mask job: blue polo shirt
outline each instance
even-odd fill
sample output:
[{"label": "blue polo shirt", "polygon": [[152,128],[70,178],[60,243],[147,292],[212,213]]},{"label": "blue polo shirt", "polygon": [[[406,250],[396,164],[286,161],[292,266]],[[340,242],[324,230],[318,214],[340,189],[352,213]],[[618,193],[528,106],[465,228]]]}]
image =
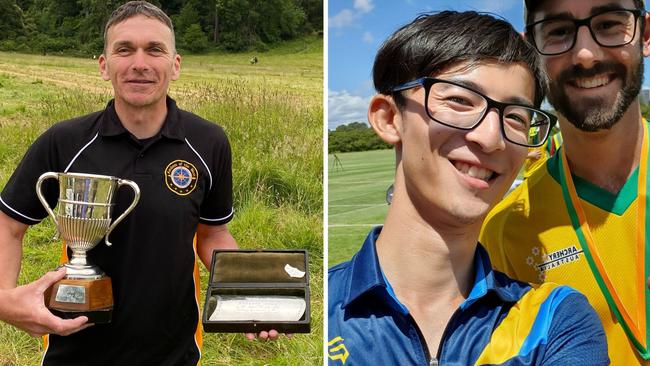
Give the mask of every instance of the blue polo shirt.
[{"label": "blue polo shirt", "polygon": [[382,228],[378,227],[371,231],[360,250],[350,261],[337,265],[329,270],[328,327],[328,356],[330,365],[507,365],[609,365],[605,335],[598,317],[583,295],[568,287],[549,283],[534,285],[510,279],[502,273],[493,270],[486,252],[481,245],[477,245],[474,261],[475,277],[474,284],[468,297],[455,312],[444,331],[437,355],[430,355],[421,330],[427,324],[417,324],[407,309],[396,297],[382,271],[376,254],[375,242]]}]

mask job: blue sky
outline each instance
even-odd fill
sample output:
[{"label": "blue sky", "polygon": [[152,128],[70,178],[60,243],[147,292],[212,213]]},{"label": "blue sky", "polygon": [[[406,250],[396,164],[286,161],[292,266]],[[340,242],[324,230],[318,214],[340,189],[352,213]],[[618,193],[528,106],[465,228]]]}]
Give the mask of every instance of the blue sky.
[{"label": "blue sky", "polygon": [[[372,64],[377,50],[383,41],[397,28],[409,22],[419,13],[443,10],[472,10],[499,14],[514,25],[517,30],[523,31],[523,0],[328,0],[328,8],[328,129],[334,129],[337,125],[357,121],[366,122],[366,112],[368,103],[374,92],[371,75]],[[646,58],[644,85],[649,85],[650,64]]]}]

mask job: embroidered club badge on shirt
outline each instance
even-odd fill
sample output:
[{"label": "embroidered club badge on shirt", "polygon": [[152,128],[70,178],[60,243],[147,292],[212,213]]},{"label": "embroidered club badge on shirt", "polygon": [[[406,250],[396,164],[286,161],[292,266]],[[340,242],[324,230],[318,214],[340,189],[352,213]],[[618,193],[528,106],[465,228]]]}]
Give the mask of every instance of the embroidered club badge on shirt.
[{"label": "embroidered club badge on shirt", "polygon": [[176,160],[168,164],[165,170],[165,181],[168,188],[175,193],[182,196],[187,195],[195,189],[197,184],[198,172],[194,165],[184,160]]}]

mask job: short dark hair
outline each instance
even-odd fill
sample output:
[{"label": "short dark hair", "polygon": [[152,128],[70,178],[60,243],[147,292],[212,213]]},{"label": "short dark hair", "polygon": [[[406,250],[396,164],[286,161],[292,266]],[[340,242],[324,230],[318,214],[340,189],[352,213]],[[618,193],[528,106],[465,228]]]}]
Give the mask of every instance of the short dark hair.
[{"label": "short dark hair", "polygon": [[[533,15],[537,7],[544,0],[524,0],[524,15],[526,24],[532,23],[533,19]],[[634,0],[635,8],[640,9],[644,9],[644,0]],[[642,24],[642,30],[645,28]]]},{"label": "short dark hair", "polygon": [[509,23],[485,13],[446,11],[441,12],[422,14],[410,23],[400,28],[383,43],[376,56],[373,68],[373,79],[376,90],[380,93],[393,96],[398,107],[404,106],[404,100],[400,93],[392,93],[391,89],[400,84],[417,78],[431,75],[455,64],[462,62],[473,64],[489,61],[509,63],[524,63],[529,67],[535,79],[535,93],[534,100],[535,106],[539,106],[546,95],[547,77],[537,53]]},{"label": "short dark hair", "polygon": [[109,28],[134,16],[141,15],[161,21],[164,24],[171,30],[172,38],[172,51],[176,53],[174,30],[171,19],[160,9],[151,3],[144,1],[129,1],[116,9],[111,15],[105,26],[103,38],[104,38],[104,50],[106,50],[107,44],[107,35]]}]

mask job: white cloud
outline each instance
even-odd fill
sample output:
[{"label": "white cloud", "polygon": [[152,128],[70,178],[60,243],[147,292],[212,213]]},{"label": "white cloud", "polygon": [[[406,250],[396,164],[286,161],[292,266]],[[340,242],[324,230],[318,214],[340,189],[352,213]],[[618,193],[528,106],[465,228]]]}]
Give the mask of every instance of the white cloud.
[{"label": "white cloud", "polygon": [[361,122],[366,123],[367,119],[367,109],[371,97],[365,97],[351,94],[347,90],[340,91],[328,90],[328,129],[334,130],[338,125],[351,123],[352,122]]},{"label": "white cloud", "polygon": [[354,0],[354,8],[362,13],[367,13],[371,11],[374,7],[374,5],[371,0]]},{"label": "white cloud", "polygon": [[336,28],[341,28],[346,27],[352,25],[357,17],[357,15],[348,9],[344,9],[340,12],[334,16],[329,19],[329,27]]},{"label": "white cloud", "polygon": [[372,34],[369,32],[367,31],[363,33],[362,40],[365,44],[366,43],[370,44],[374,42],[374,38]]},{"label": "white cloud", "polygon": [[344,9],[334,16],[329,18],[329,27],[334,28],[342,28],[354,25],[363,15],[370,12],[374,7],[373,0],[354,0],[353,6],[354,10]]}]

